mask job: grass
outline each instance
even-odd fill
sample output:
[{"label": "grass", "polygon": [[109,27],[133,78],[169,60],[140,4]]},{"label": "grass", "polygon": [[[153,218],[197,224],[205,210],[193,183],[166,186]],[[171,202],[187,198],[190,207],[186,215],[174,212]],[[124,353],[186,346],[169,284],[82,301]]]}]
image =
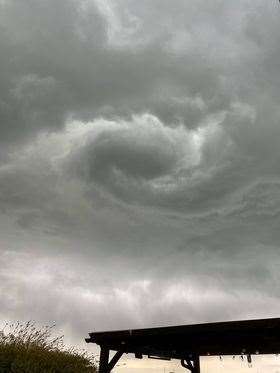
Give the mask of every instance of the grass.
[{"label": "grass", "polygon": [[18,322],[14,324],[6,324],[4,328],[0,333],[0,373],[97,373],[94,363],[93,357],[86,352],[70,348],[66,348],[63,343],[63,336],[56,337],[52,337],[53,326],[49,326],[41,328],[37,328],[34,322],[20,323]]}]

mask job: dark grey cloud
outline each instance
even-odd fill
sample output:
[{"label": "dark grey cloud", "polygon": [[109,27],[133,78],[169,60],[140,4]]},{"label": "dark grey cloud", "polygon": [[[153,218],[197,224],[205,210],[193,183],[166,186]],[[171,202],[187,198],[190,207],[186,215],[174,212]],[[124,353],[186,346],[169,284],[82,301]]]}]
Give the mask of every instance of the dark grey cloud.
[{"label": "dark grey cloud", "polygon": [[12,0],[0,2],[0,129],[0,197],[1,267],[0,271],[1,319],[35,319],[41,322],[56,321],[74,341],[79,341],[90,328],[102,329],[279,315],[279,273],[280,154],[279,150],[280,128],[278,61],[279,57],[279,10],[274,2],[231,1],[194,2],[156,0],[139,2],[130,0],[111,1],[83,0],[55,1]]},{"label": "dark grey cloud", "polygon": [[[230,95],[224,86],[219,75],[219,61],[214,61],[209,69],[210,62],[207,55],[197,54],[197,48],[191,44],[190,50],[172,52],[173,38],[177,36],[170,34],[172,25],[176,20],[173,14],[171,25],[163,26],[167,17],[171,17],[164,11],[162,17],[163,25],[153,23],[146,29],[145,22],[150,23],[149,18],[141,20],[142,9],[132,8],[126,19],[136,18],[129,35],[125,21],[112,15],[115,10],[113,4],[100,2],[98,7],[93,1],[67,1],[56,5],[51,1],[39,5],[38,2],[25,1],[19,3],[18,1],[4,2],[1,4],[1,123],[3,123],[1,140],[15,142],[20,136],[28,136],[36,130],[61,128],[66,118],[71,115],[78,118],[92,119],[98,115],[112,116],[129,116],[134,113],[153,112],[168,124],[184,122],[189,127],[197,126],[201,119],[209,112],[216,112],[229,105]],[[151,14],[157,9],[157,3],[151,6]],[[181,18],[180,26],[185,31],[186,26]],[[194,33],[199,38],[195,31],[189,30],[191,38]],[[176,9],[184,11],[178,2]],[[148,30],[153,24],[154,32]]]}]

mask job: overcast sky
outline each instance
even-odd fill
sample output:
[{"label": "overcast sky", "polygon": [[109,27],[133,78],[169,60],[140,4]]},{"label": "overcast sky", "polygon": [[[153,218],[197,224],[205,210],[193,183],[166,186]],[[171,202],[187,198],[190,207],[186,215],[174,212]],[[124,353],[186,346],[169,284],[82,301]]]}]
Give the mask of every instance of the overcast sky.
[{"label": "overcast sky", "polygon": [[279,255],[280,231],[280,73],[280,9],[278,1],[250,0],[140,0],[0,0],[0,266],[0,320],[35,320],[39,323],[55,322],[72,342],[80,343],[88,331],[276,316],[280,316]]}]

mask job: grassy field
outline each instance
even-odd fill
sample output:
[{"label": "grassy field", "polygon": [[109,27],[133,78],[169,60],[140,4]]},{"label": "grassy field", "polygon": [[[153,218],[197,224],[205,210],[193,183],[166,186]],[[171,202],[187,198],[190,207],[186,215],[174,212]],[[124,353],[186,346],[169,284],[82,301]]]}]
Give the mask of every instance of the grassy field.
[{"label": "grassy field", "polygon": [[72,348],[65,348],[63,341],[63,336],[52,338],[53,331],[53,327],[37,328],[34,323],[29,322],[23,324],[19,323],[6,325],[4,329],[0,332],[0,373],[96,373],[97,371],[92,357],[85,352],[79,351]]}]

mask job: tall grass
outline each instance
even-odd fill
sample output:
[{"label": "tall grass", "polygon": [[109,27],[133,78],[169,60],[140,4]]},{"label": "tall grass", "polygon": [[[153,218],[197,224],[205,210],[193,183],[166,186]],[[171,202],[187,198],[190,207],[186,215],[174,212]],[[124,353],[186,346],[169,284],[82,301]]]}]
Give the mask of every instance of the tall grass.
[{"label": "tall grass", "polygon": [[63,336],[56,337],[52,337],[53,326],[49,326],[41,328],[36,327],[35,322],[20,323],[18,322],[14,324],[6,324],[0,333],[0,373],[97,373],[94,363],[93,357],[86,352],[80,351],[73,348],[66,348],[63,343]]}]

